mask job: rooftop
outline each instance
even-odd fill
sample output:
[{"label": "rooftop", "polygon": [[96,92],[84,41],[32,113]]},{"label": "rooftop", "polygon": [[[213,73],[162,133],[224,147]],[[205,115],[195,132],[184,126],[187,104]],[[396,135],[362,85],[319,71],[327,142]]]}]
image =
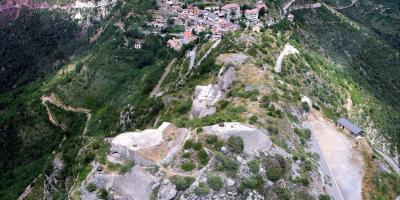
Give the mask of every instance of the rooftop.
[{"label": "rooftop", "polygon": [[228,4],[227,4],[222,7],[221,8],[221,9],[226,10],[234,8],[236,8],[240,7],[239,4],[234,3],[230,3]]},{"label": "rooftop", "polygon": [[338,123],[343,126],[347,129],[351,131],[354,134],[360,134],[363,130],[361,128],[354,124],[349,121],[349,120],[345,118],[341,118],[337,120],[337,124]]}]

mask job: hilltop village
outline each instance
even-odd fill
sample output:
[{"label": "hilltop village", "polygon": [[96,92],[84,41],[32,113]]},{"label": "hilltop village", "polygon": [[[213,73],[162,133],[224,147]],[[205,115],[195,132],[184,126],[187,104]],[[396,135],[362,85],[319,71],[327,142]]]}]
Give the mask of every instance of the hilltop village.
[{"label": "hilltop village", "polygon": [[[265,27],[273,25],[275,22],[275,18],[266,16],[268,8],[263,1],[257,1],[254,5],[230,3],[220,6],[188,5],[180,1],[175,0],[171,1],[158,1],[159,10],[152,10],[153,21],[148,23],[158,31],[156,32],[167,33],[174,36],[173,38],[168,40],[168,46],[178,51],[182,46],[196,40],[198,34],[204,32],[213,40],[220,39],[224,33],[234,31],[240,29],[240,28],[251,27],[253,31],[258,32]],[[288,17],[292,19],[293,14]]]}]

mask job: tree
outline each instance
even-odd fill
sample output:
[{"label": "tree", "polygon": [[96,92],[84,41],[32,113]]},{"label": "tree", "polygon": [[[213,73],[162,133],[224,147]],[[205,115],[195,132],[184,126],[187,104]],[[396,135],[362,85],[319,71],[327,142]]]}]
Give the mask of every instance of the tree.
[{"label": "tree", "polygon": [[263,17],[266,13],[265,7],[262,7],[259,11],[259,17]]},{"label": "tree", "polygon": [[171,18],[170,17],[167,21],[167,23],[170,27],[170,25],[174,25],[175,21],[175,19]]}]

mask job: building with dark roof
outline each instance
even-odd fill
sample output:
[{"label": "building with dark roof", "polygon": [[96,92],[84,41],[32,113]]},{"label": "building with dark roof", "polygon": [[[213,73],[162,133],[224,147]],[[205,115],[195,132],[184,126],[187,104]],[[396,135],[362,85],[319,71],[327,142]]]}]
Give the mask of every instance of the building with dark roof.
[{"label": "building with dark roof", "polygon": [[337,124],[344,129],[344,128],[351,132],[352,134],[356,136],[359,135],[363,134],[363,130],[361,128],[354,124],[349,121],[348,119],[344,118],[340,118],[337,120]]}]

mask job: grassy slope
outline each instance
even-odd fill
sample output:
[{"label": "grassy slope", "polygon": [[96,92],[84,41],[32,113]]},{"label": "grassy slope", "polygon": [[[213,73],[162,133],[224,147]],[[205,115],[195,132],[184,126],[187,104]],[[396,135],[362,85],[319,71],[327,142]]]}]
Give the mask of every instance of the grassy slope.
[{"label": "grassy slope", "polygon": [[[307,48],[321,52],[321,55],[331,60],[332,63],[340,67],[334,70],[341,73],[340,78],[349,80],[345,82],[337,80],[343,88],[351,92],[354,105],[357,112],[351,113],[351,117],[365,128],[370,127],[371,120],[374,128],[378,129],[383,136],[387,137],[391,144],[394,146],[400,145],[400,139],[399,134],[400,130],[399,123],[400,119],[399,104],[397,100],[399,97],[399,68],[397,67],[400,60],[397,54],[397,50],[393,47],[381,37],[363,25],[355,26],[348,23],[351,19],[341,16],[342,20],[324,7],[313,11],[308,11],[304,10],[295,12],[296,18],[296,23],[300,26],[295,35],[295,39],[301,45]],[[343,93],[339,95],[347,95]]]},{"label": "grassy slope", "polygon": [[[145,37],[146,41],[142,50],[137,50],[123,45],[123,34],[131,39],[127,33],[122,33],[113,23],[122,20],[128,28],[142,26],[148,16],[144,14],[145,10],[153,6],[151,2],[128,1],[125,5],[119,4],[112,13],[103,23],[96,25],[106,27],[104,32],[97,42],[81,48],[86,50],[75,55],[71,63],[62,67],[71,69],[67,73],[55,75],[49,75],[42,79],[18,87],[12,91],[2,94],[0,102],[2,115],[0,119],[1,129],[1,164],[0,199],[15,199],[30,182],[39,174],[44,171],[49,161],[49,155],[59,145],[63,135],[67,135],[67,139],[59,151],[63,152],[63,158],[68,164],[63,176],[72,176],[85,169],[75,163],[75,157],[83,142],[76,137],[82,132],[81,125],[72,125],[76,123],[81,124],[85,122],[86,118],[82,113],[72,118],[68,112],[58,111],[58,115],[66,119],[65,123],[75,127],[73,133],[63,132],[48,121],[45,107],[41,104],[40,96],[50,92],[55,92],[66,105],[79,106],[91,109],[93,114],[92,122],[89,127],[89,135],[103,137],[111,134],[112,130],[119,130],[119,111],[129,103],[138,106],[139,121],[136,126],[142,127],[152,121],[160,106],[159,102],[155,99],[147,100],[148,93],[157,82],[170,58],[170,51],[165,48],[160,38],[153,36]],[[135,16],[127,17],[129,11],[135,11]],[[58,108],[52,106],[53,110]]]}]

